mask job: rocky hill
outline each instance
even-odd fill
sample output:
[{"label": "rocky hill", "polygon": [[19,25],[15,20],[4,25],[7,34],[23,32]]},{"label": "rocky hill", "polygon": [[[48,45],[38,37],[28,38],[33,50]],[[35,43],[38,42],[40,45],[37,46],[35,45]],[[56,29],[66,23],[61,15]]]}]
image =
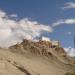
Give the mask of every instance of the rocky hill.
[{"label": "rocky hill", "polygon": [[74,72],[75,70],[75,63],[73,59],[70,58],[72,57],[67,56],[65,50],[61,47],[60,43],[55,41],[53,44],[53,41],[47,41],[43,40],[35,41],[24,39],[21,43],[17,43],[16,45],[11,46],[7,49],[0,48],[0,75],[65,75],[65,73],[70,72]]},{"label": "rocky hill", "polygon": [[[32,41],[32,40],[23,39],[23,41],[21,43],[17,43],[17,44],[9,47],[11,50],[12,51],[15,52],[16,51],[16,52],[25,53],[25,52],[29,52],[35,55],[41,55],[41,56],[45,56],[49,58],[51,57],[54,57],[57,58],[60,62],[66,63],[66,64],[71,64],[71,65],[74,65],[74,63],[75,63],[73,59],[70,59],[70,57],[69,56],[67,56],[67,54],[66,54],[65,50],[61,47],[60,42],[57,41],[57,42],[56,41],[45,41],[46,40]],[[55,42],[53,43],[53,42]],[[55,43],[55,44],[54,44]],[[13,49],[13,50],[12,50]],[[73,60],[73,61],[72,60]]]}]

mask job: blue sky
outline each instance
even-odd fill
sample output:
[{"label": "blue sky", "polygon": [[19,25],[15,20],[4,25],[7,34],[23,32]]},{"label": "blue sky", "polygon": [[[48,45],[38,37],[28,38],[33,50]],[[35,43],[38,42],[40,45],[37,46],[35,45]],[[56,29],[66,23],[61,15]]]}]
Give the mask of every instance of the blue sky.
[{"label": "blue sky", "polygon": [[[69,46],[73,47],[73,43],[75,28],[75,0],[0,0],[0,10],[1,10],[8,14],[9,15],[13,14],[17,14],[18,16],[18,20],[23,18],[27,18],[32,21],[36,21],[40,24],[48,25],[48,26],[52,27],[53,31],[49,33],[45,34],[46,33],[41,34],[55,40],[59,40],[60,41],[62,46],[65,47],[69,47]],[[59,24],[56,24],[57,23]]]}]

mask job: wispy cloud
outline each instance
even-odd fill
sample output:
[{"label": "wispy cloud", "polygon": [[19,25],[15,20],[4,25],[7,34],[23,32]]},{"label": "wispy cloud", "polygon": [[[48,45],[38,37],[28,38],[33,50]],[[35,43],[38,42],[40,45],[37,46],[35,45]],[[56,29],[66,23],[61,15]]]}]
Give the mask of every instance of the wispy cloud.
[{"label": "wispy cloud", "polygon": [[66,2],[62,8],[63,9],[68,9],[75,8],[75,2],[67,2],[67,4]]},{"label": "wispy cloud", "polygon": [[19,16],[16,14],[12,14],[8,16],[11,17],[17,18]]},{"label": "wispy cloud", "polygon": [[70,32],[68,32],[65,34],[71,35],[73,33],[69,31]]},{"label": "wispy cloud", "polygon": [[52,24],[53,28],[54,27],[64,24],[68,24],[72,25],[75,24],[75,19],[61,19],[57,21]]},{"label": "wispy cloud", "polygon": [[52,24],[53,27],[59,26],[59,25],[64,23],[63,19],[61,19],[53,23]]},{"label": "wispy cloud", "polygon": [[6,14],[6,13],[1,10],[0,11],[0,46],[8,46],[13,44],[17,42],[18,41],[19,41],[24,38],[29,39],[33,39],[37,37],[40,37],[42,33],[43,35],[44,32],[48,32],[47,33],[54,31],[53,30],[50,26],[42,24],[40,24],[36,21],[31,21],[26,18],[21,19],[18,21],[8,18],[10,17],[8,16],[13,17],[17,16],[15,15],[11,15],[11,16]]}]

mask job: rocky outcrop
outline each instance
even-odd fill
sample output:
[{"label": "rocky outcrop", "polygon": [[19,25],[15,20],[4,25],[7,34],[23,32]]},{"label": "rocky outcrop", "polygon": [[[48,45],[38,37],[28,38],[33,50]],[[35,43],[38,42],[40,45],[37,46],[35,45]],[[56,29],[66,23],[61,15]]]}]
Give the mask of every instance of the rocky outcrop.
[{"label": "rocky outcrop", "polygon": [[62,47],[60,46],[58,45],[60,44],[56,45],[52,45],[52,42],[51,41],[47,41],[41,40],[37,41],[37,42],[25,39],[22,39],[24,40],[20,43],[16,43],[18,44],[8,47],[11,49],[23,49],[27,51],[31,52],[35,54],[43,55],[47,56],[51,50],[53,50],[59,54],[65,55],[66,53]]},{"label": "rocky outcrop", "polygon": [[17,43],[17,44],[9,47],[9,48],[14,50],[12,50],[13,52],[16,51],[20,53],[24,53],[26,51],[32,53],[36,55],[40,55],[45,56],[49,58],[50,57],[54,57],[62,61],[63,62],[67,61],[65,62],[71,62],[70,59],[68,59],[67,55],[64,49],[61,47],[59,42],[56,43],[58,44],[52,44],[52,42],[50,41],[40,40],[36,42],[31,40],[23,39],[23,40],[21,43]]}]

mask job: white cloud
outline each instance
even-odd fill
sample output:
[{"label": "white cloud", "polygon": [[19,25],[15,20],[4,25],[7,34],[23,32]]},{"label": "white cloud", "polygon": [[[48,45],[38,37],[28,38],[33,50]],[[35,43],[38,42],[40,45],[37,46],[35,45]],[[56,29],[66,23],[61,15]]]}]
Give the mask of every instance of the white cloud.
[{"label": "white cloud", "polygon": [[66,25],[71,24],[69,25],[75,24],[75,19],[61,19],[57,21],[52,24],[53,28],[54,27],[58,26],[62,24],[68,24]]},{"label": "white cloud", "polygon": [[64,48],[68,55],[74,57],[75,55],[75,49],[71,47],[67,47],[69,48]]},{"label": "white cloud", "polygon": [[73,33],[71,32],[67,32],[68,35],[71,35]]},{"label": "white cloud", "polygon": [[53,27],[59,26],[59,25],[64,23],[63,19],[61,19],[57,21],[52,24]]},{"label": "white cloud", "polygon": [[75,8],[75,3],[73,2],[68,2],[63,5],[65,6],[61,8],[63,9],[68,9]]},{"label": "white cloud", "polygon": [[[4,12],[1,10],[0,11],[0,46],[8,46],[13,44],[17,42],[18,41],[19,41],[24,38],[29,39],[33,39],[37,37],[41,37],[39,36],[45,32],[52,32],[53,30],[50,26],[42,24],[40,24],[36,21],[30,21],[26,18],[21,19],[18,21],[12,19],[11,20],[9,16],[11,16],[9,15],[8,15]],[[16,15],[10,15],[12,16],[16,17]]]},{"label": "white cloud", "polygon": [[10,17],[14,17],[15,18],[19,16],[16,14],[12,14],[8,16]]},{"label": "white cloud", "polygon": [[66,19],[64,22],[64,23],[69,24],[75,24],[75,19]]},{"label": "white cloud", "polygon": [[0,15],[1,19],[2,17],[6,17],[6,13],[1,10],[0,11]]}]

